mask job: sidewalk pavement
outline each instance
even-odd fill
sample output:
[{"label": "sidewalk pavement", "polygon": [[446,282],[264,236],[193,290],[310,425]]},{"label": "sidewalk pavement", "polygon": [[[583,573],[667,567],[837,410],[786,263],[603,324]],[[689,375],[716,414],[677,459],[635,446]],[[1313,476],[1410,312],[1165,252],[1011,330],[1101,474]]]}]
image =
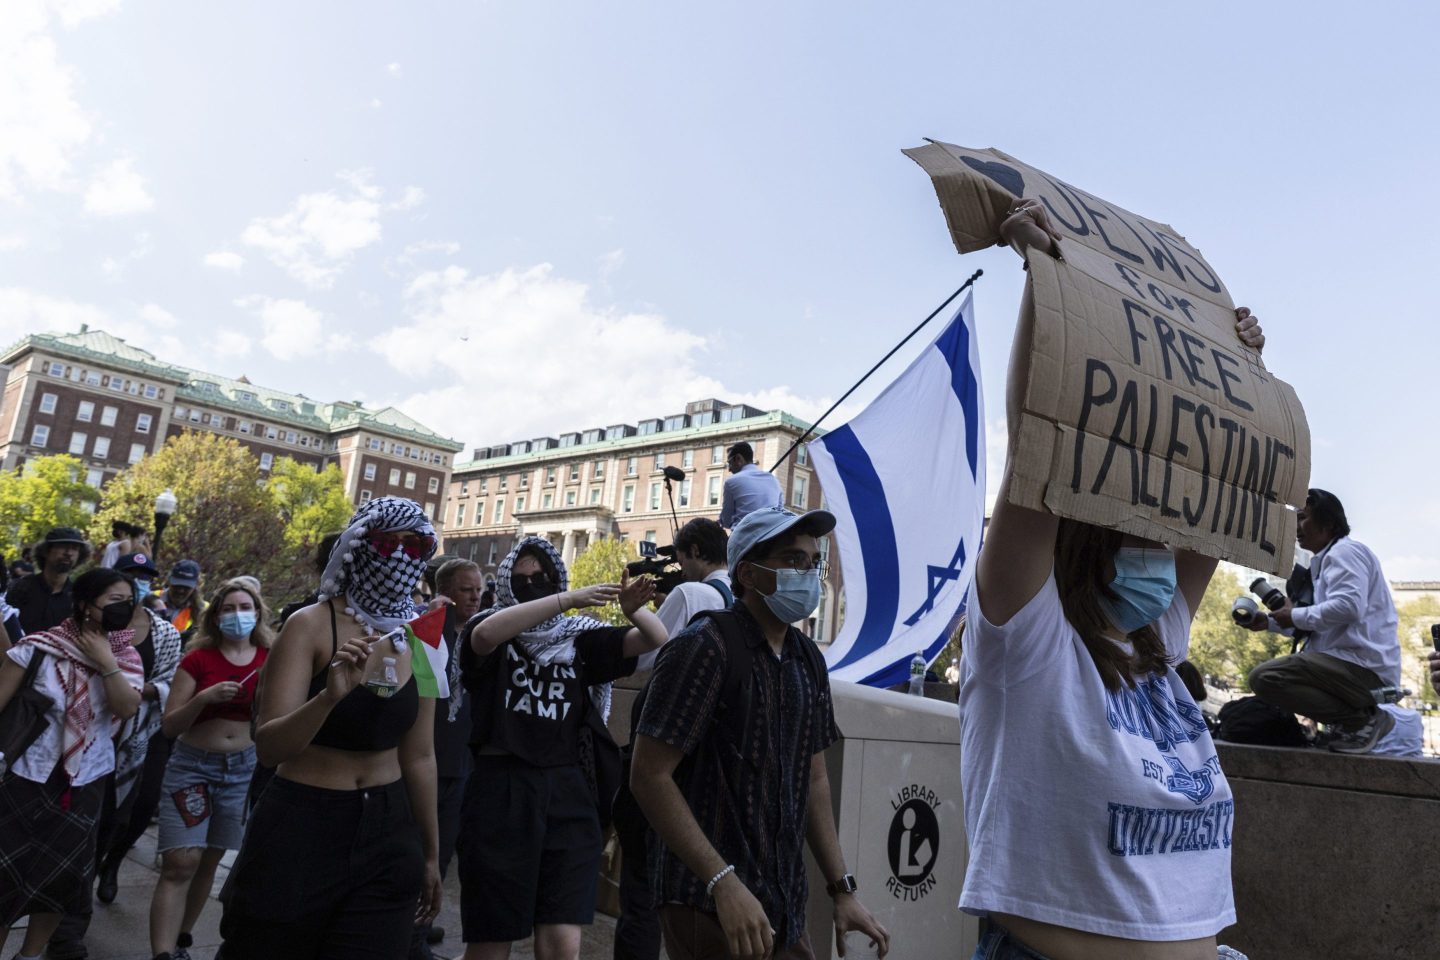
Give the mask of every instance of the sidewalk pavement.
[{"label": "sidewalk pavement", "polygon": [[[118,874],[119,892],[114,903],[108,905],[95,901],[94,916],[86,941],[91,960],[149,960],[148,915],[151,898],[159,874],[156,858],[156,828],[152,826],[132,849]],[[220,904],[213,899],[223,885],[235,854],[229,853],[221,862],[212,891],[212,897],[193,932],[194,944],[190,949],[192,960],[212,960],[219,945]],[[437,960],[458,960],[464,952],[460,939],[459,886],[453,861],[445,886],[445,900],[436,923],[447,931],[445,941],[431,948]],[[582,932],[581,960],[611,960],[613,949],[614,919],[597,913],[595,923]],[[533,940],[517,943],[511,953],[512,960],[533,960]],[[6,957],[18,949],[22,935],[18,928],[12,932],[6,946]]]}]

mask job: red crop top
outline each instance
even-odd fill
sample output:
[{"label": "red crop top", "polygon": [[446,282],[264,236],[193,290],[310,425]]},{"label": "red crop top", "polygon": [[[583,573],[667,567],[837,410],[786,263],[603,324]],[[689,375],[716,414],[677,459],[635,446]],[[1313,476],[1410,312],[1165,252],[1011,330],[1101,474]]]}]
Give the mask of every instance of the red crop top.
[{"label": "red crop top", "polygon": [[227,660],[219,649],[211,648],[196,649],[186,654],[178,667],[190,674],[196,681],[196,694],[219,683],[229,681],[242,683],[242,690],[233,700],[205,707],[194,722],[196,726],[215,718],[248,722],[258,679],[258,671],[268,655],[268,649],[256,647],[251,662],[243,665],[236,665]]}]

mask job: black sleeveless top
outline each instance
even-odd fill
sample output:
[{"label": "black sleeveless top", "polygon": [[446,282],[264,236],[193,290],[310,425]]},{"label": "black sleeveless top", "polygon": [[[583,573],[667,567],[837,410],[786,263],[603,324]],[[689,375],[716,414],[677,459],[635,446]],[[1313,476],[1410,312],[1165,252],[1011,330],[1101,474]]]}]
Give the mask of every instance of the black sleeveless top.
[{"label": "black sleeveless top", "polygon": [[[417,719],[419,704],[418,689],[413,674],[410,680],[390,698],[380,698],[360,684],[333,707],[322,726],[312,739],[313,744],[335,749],[353,751],[374,751],[396,748]],[[326,687],[327,668],[312,679],[308,695],[313,698]],[[338,632],[333,604],[328,603],[332,628],[332,660],[338,648]]]}]

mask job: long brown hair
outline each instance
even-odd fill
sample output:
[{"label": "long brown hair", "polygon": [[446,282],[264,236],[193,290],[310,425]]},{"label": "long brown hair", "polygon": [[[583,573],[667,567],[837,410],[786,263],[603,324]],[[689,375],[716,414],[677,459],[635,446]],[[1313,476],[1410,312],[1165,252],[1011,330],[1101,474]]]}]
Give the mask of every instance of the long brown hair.
[{"label": "long brown hair", "polygon": [[1080,635],[1107,689],[1113,691],[1124,685],[1135,686],[1134,675],[1165,671],[1168,664],[1165,648],[1153,624],[1148,624],[1128,635],[1134,650],[1132,655],[1104,633],[1113,626],[1100,603],[1101,595],[1115,601],[1119,597],[1110,586],[1114,557],[1123,542],[1123,532],[1061,518],[1056,538],[1054,567],[1057,589],[1065,617]]},{"label": "long brown hair", "polygon": [[192,639],[187,645],[186,650],[219,647],[222,635],[218,625],[221,606],[226,596],[237,591],[247,593],[254,603],[257,620],[249,639],[253,646],[267,648],[271,646],[274,636],[268,622],[269,610],[262,597],[245,578],[236,578],[224,582],[215,592],[201,617],[199,626]]}]

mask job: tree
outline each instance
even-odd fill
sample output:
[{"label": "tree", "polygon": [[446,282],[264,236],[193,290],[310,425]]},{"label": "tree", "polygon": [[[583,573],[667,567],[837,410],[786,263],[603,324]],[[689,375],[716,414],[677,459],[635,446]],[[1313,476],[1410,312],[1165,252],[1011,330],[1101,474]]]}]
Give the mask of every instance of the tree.
[{"label": "tree", "polygon": [[1401,650],[1402,685],[1414,690],[1416,697],[1433,709],[1440,700],[1429,681],[1428,653],[1432,650],[1430,628],[1432,624],[1440,623],[1440,600],[1433,596],[1422,596],[1398,608],[1399,620],[1398,631]]},{"label": "tree", "polygon": [[[62,526],[84,529],[89,526],[94,503],[101,497],[99,491],[80,480],[83,464],[77,457],[65,454],[39,457],[28,461],[23,468],[0,472],[0,533],[6,554],[13,557],[25,546],[35,544],[51,529]],[[95,542],[103,543],[110,539],[107,525],[104,535]]]},{"label": "tree", "polygon": [[[608,538],[592,541],[585,551],[576,557],[569,569],[571,589],[605,583],[619,583],[627,563],[638,559],[638,552],[634,545],[626,541]],[[616,602],[601,607],[587,609],[585,613],[612,625],[628,625],[628,620]]]},{"label": "tree", "polygon": [[184,557],[198,561],[209,586],[243,573],[260,579],[267,601],[274,606],[303,594],[311,584],[310,558],[287,545],[284,526],[269,486],[259,482],[259,464],[253,454],[235,440],[209,433],[190,431],[169,439],[160,450],[117,475],[104,488],[100,507],[91,524],[92,537],[107,537],[112,521],[152,516],[155,497],[166,488],[173,490],[179,505],[160,543],[159,559],[162,572],[174,561]]},{"label": "tree", "polygon": [[343,477],[337,465],[332,463],[319,472],[288,457],[283,457],[274,462],[267,485],[276,505],[287,545],[293,548],[310,549],[328,534],[344,529],[353,513],[353,506],[345,493]]},{"label": "tree", "polygon": [[1250,595],[1239,575],[1233,570],[1222,566],[1216,570],[1192,622],[1188,658],[1204,676],[1224,679],[1248,693],[1248,674],[1252,668],[1265,661],[1290,652],[1291,639],[1284,635],[1267,631],[1253,631],[1235,624],[1230,613],[1234,598]]}]

